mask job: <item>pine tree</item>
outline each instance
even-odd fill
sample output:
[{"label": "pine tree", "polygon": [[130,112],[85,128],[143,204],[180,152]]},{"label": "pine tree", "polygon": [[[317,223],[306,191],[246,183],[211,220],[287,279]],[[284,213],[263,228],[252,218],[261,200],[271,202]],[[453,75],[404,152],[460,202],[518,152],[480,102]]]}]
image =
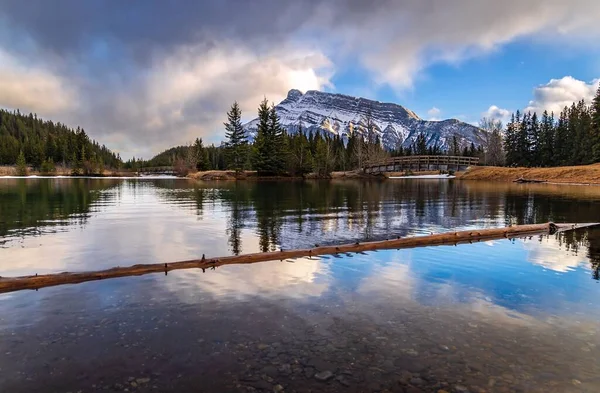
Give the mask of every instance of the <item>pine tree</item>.
[{"label": "pine tree", "polygon": [[322,137],[317,140],[316,144],[315,163],[315,171],[319,176],[323,177],[327,177],[331,174],[335,160],[331,142],[329,138],[324,138]]},{"label": "pine tree", "polygon": [[456,135],[456,134],[452,136],[452,142],[449,151],[449,155],[452,156],[459,156],[460,154],[460,149],[458,139]]},{"label": "pine tree", "polygon": [[555,132],[554,147],[554,154],[555,158],[552,165],[566,165],[568,162],[569,153],[567,146],[565,142],[568,138],[568,112],[569,110],[566,106],[560,114],[558,122],[556,126]]},{"label": "pine tree", "polygon": [[518,135],[517,131],[518,117],[520,114],[518,110],[516,114],[513,113],[510,121],[507,125],[505,132],[504,145],[505,157],[507,165],[512,166],[516,165],[518,161],[518,153],[517,149],[518,143]]},{"label": "pine tree", "polygon": [[265,98],[258,107],[258,125],[255,140],[253,145],[252,164],[254,169],[261,175],[270,173],[271,168],[270,161],[270,142],[269,129],[270,125],[269,120],[270,111],[267,99]]},{"label": "pine tree", "polygon": [[288,154],[288,148],[286,134],[285,132],[280,124],[280,120],[274,105],[271,105],[269,113],[269,130],[271,149],[271,161],[272,173],[277,174],[283,174],[285,171],[286,158]]},{"label": "pine tree", "polygon": [[198,171],[204,171],[208,170],[210,166],[207,149],[204,148],[203,143],[201,138],[196,138],[194,145],[194,150],[195,166]]},{"label": "pine tree", "polygon": [[25,157],[23,151],[20,151],[16,163],[17,176],[26,176],[28,172]]},{"label": "pine tree", "polygon": [[540,134],[538,151],[539,165],[542,166],[550,166],[553,164],[554,156],[554,114],[549,115],[547,111],[544,111],[542,117],[540,128]]},{"label": "pine tree", "polygon": [[600,162],[600,83],[598,89],[596,95],[593,100],[590,111],[591,117],[591,128],[590,135],[591,133],[592,153],[592,162]]},{"label": "pine tree", "polygon": [[529,134],[531,119],[531,113],[526,113],[528,114],[524,114],[517,130],[517,156],[518,158],[517,165],[522,166],[529,166],[530,162],[530,145]]},{"label": "pine tree", "polygon": [[234,102],[227,114],[228,121],[224,123],[226,130],[225,134],[227,139],[225,147],[227,166],[237,172],[243,171],[245,166],[246,161],[247,137],[241,122],[241,117],[242,113],[237,102]]},{"label": "pine tree", "polygon": [[415,153],[418,155],[426,155],[427,153],[427,144],[425,136],[422,132],[417,136]]},{"label": "pine tree", "polygon": [[306,136],[303,132],[302,125],[299,124],[297,133],[289,136],[289,154],[288,167],[291,174],[301,176],[313,171],[313,157],[310,148],[309,142]]},{"label": "pine tree", "polygon": [[540,140],[540,126],[538,120],[537,114],[535,111],[530,117],[527,126],[527,132],[528,152],[527,156],[528,160],[528,165],[533,166],[540,166],[540,148],[539,144]]}]

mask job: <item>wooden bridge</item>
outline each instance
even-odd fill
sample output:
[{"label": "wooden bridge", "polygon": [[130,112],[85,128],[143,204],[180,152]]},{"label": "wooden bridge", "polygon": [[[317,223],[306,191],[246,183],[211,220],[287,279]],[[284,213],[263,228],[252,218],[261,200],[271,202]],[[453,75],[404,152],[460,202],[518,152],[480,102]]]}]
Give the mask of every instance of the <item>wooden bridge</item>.
[{"label": "wooden bridge", "polygon": [[139,170],[139,174],[151,174],[155,175],[159,174],[170,175],[175,175],[176,173],[174,167],[170,166],[164,166],[162,167],[148,167],[140,168]]},{"label": "wooden bridge", "polygon": [[452,170],[457,171],[465,170],[467,167],[478,164],[480,158],[474,157],[438,155],[434,156],[424,155],[426,156],[410,156],[394,157],[380,162],[370,163],[365,166],[365,172],[370,174],[389,172],[402,172],[410,170],[415,172],[422,171],[441,170],[448,171]]}]

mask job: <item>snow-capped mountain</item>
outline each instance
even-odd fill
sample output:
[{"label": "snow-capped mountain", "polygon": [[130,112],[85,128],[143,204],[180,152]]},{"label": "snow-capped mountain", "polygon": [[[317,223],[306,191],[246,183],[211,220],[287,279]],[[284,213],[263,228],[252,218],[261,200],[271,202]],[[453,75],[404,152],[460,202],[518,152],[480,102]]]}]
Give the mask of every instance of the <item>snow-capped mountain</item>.
[{"label": "snow-capped mountain", "polygon": [[[387,103],[346,95],[329,93],[311,90],[303,94],[299,90],[293,89],[288,92],[287,98],[276,106],[283,127],[290,133],[296,132],[300,123],[305,132],[324,132],[342,136],[345,140],[354,131],[362,132],[365,118],[369,112],[378,134],[385,148],[391,150],[400,146],[407,147],[413,144],[421,132],[425,135],[428,146],[438,145],[444,150],[448,150],[452,141],[452,137],[456,134],[461,147],[473,143],[478,146],[484,142],[485,132],[477,127],[454,119],[439,121],[427,121],[420,118],[412,111],[394,103]],[[257,130],[258,119],[254,119],[243,126],[252,140]]]}]

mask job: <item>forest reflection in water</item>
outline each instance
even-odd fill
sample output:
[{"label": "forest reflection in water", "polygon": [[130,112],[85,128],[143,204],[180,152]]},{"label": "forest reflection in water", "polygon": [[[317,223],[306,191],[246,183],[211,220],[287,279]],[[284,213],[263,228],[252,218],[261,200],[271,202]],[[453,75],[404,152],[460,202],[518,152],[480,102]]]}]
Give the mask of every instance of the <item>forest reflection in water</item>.
[{"label": "forest reflection in water", "polygon": [[[64,286],[0,295],[0,391],[191,391],[201,387],[206,391],[379,391],[596,392],[600,387],[600,364],[595,353],[600,344],[598,294],[598,278],[600,230],[595,229],[522,239],[493,241],[455,247],[435,247],[222,267],[212,271],[189,270]],[[600,211],[600,188],[586,187],[405,180],[380,182],[226,182],[202,183],[179,179],[118,180],[114,179],[0,179],[0,276],[84,270],[212,256],[428,234],[463,228],[498,227],[513,224],[596,221]]]},{"label": "forest reflection in water", "polygon": [[[204,215],[224,214],[229,252],[234,255],[256,250],[254,246],[245,251],[241,232],[249,232],[258,239],[258,251],[268,251],[358,241],[385,239],[391,237],[437,233],[462,228],[477,228],[548,222],[584,222],[600,220],[600,188],[562,185],[520,185],[500,183],[423,180],[398,180],[382,182],[337,181],[327,182],[198,182],[170,179],[122,180],[112,179],[0,179],[0,247],[10,247],[9,242],[84,225],[91,217],[110,207],[151,190],[166,204],[196,214],[201,221]],[[589,259],[594,279],[600,279],[600,231],[586,230],[557,235],[558,244],[574,254],[583,254]]]}]

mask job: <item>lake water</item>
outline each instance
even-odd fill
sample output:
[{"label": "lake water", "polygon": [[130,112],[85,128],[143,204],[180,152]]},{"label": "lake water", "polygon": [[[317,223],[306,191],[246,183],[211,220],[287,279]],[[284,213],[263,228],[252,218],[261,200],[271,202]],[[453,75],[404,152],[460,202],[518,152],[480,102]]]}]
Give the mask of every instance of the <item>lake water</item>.
[{"label": "lake water", "polygon": [[[220,267],[206,272],[188,270],[4,294],[0,294],[0,392],[72,392],[119,391],[144,392],[307,392],[314,391],[471,392],[600,392],[600,230],[577,230],[559,235],[461,245],[385,251],[357,255]],[[201,183],[180,179],[0,179],[0,276],[86,270],[225,255],[444,232],[457,228],[501,227],[509,224],[600,221],[600,187],[497,184],[448,180],[391,180],[384,182],[241,182]]]}]

